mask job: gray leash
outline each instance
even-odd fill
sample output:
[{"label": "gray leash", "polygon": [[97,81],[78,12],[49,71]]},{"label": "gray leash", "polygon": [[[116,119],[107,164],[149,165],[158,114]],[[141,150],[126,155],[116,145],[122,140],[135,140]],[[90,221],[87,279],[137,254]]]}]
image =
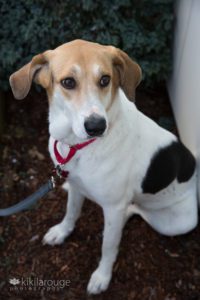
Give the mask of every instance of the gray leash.
[{"label": "gray leash", "polygon": [[65,164],[71,160],[78,150],[80,150],[90,144],[96,140],[96,138],[93,138],[83,143],[70,146],[70,150],[66,158],[63,158],[59,153],[56,146],[58,141],[54,141],[54,152],[57,160],[59,164],[54,168],[53,173],[55,175],[50,178],[47,183],[40,187],[37,191],[20,202],[12,206],[2,209],[0,209],[0,216],[4,217],[7,216],[11,215],[26,209],[30,206],[37,202],[39,199],[45,195],[55,187],[55,176],[58,178],[64,178],[65,180],[68,178],[69,172],[67,171],[62,170],[61,165]]},{"label": "gray leash", "polygon": [[42,197],[44,196],[49,192],[54,189],[55,185],[55,182],[54,177],[51,177],[46,184],[43,185],[35,192],[34,193],[23,200],[12,206],[2,209],[0,209],[0,216],[4,217],[7,216],[14,214],[26,209],[35,203]]}]

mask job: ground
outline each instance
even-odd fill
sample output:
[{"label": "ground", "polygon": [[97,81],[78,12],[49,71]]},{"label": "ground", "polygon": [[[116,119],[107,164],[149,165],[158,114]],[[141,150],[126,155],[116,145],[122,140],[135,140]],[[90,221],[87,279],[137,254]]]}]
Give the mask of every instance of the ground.
[{"label": "ground", "polygon": [[[98,296],[88,296],[86,292],[87,284],[91,274],[97,266],[100,257],[102,237],[103,221],[101,209],[91,201],[86,200],[81,217],[72,235],[60,246],[53,247],[41,244],[42,238],[48,228],[60,221],[64,214],[67,196],[66,192],[59,187],[50,193],[29,210],[12,216],[0,219],[0,299],[30,300],[38,299],[101,300],[195,300],[200,299],[200,226],[185,236],[173,237],[165,237],[157,233],[152,229],[139,217],[133,217],[124,228],[119,254],[115,264],[111,283],[107,291]],[[39,94],[32,90],[26,100],[20,101],[15,101],[10,93],[7,98],[7,121],[6,130],[0,145],[0,207],[6,207],[24,198],[36,190],[39,186],[47,181],[53,167],[47,150],[48,134],[47,101],[44,92]],[[139,109],[163,126],[176,133],[176,129],[166,92],[162,89],[156,89],[152,91],[139,90],[137,94],[137,105]],[[39,280],[49,280],[49,291],[38,284]],[[15,278],[21,281],[16,290],[8,281]],[[24,280],[38,280],[26,284]],[[58,288],[54,291],[52,285],[58,284]],[[61,288],[64,280],[65,286]]]}]

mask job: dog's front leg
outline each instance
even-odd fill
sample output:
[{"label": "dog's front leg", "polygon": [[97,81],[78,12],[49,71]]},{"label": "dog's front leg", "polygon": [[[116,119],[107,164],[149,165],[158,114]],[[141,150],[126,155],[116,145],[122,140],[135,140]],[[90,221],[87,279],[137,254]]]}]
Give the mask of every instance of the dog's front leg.
[{"label": "dog's front leg", "polygon": [[80,215],[84,199],[83,195],[72,185],[70,183],[68,193],[67,211],[62,221],[58,224],[50,228],[43,238],[43,244],[47,244],[52,245],[61,244],[64,240],[67,236],[68,237],[73,230],[75,226],[75,224],[77,220]]},{"label": "dog's front leg", "polygon": [[111,205],[103,208],[104,214],[104,231],[103,235],[102,256],[98,268],[94,272],[91,277],[87,289],[88,293],[93,294],[97,294],[101,292],[106,290],[108,286],[112,276],[112,268],[117,256],[119,243],[120,243],[122,232],[123,227],[125,223],[126,209],[125,207],[116,207],[115,205]]}]

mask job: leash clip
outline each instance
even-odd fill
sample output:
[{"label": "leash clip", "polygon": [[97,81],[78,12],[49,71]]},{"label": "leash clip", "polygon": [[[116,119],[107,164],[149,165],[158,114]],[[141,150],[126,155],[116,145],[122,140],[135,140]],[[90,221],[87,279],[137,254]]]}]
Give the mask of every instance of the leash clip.
[{"label": "leash clip", "polygon": [[53,170],[53,176],[55,181],[55,174],[58,179],[63,179],[61,178],[67,179],[69,174],[69,172],[67,171],[62,170],[61,165],[62,167],[62,164],[58,164]]},{"label": "leash clip", "polygon": [[60,178],[62,178],[62,170],[60,165],[58,165],[55,167],[56,175]]}]

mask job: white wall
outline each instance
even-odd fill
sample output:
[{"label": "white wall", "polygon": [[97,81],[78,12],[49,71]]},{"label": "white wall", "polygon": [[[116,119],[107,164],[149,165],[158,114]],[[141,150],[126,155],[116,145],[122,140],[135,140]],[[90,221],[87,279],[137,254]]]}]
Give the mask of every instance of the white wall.
[{"label": "white wall", "polygon": [[196,155],[200,156],[200,0],[180,0],[177,2],[176,13],[177,19],[174,43],[174,69],[172,77],[169,84],[169,92],[172,105],[179,131],[182,140]]},{"label": "white wall", "polygon": [[170,98],[181,139],[188,148],[194,153],[198,160],[199,186],[199,197],[200,195],[200,0],[178,0],[175,11],[177,19],[176,23],[174,43],[174,52],[173,73],[169,83],[169,90]]}]

